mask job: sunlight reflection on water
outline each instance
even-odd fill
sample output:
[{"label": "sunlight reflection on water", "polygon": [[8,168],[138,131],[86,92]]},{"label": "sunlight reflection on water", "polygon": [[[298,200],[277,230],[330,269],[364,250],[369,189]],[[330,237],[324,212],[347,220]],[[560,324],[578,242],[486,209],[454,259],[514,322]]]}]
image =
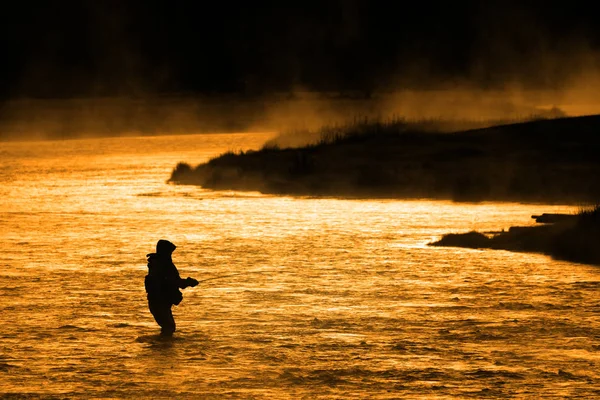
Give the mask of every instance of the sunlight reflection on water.
[{"label": "sunlight reflection on water", "polygon": [[[0,392],[24,395],[119,398],[196,398],[206,396],[277,398],[507,397],[570,396],[594,397],[599,395],[600,282],[596,267],[555,261],[541,255],[448,248],[430,248],[425,244],[450,231],[506,229],[512,225],[534,224],[530,216],[537,213],[574,211],[574,207],[489,203],[465,204],[437,201],[350,200],[265,196],[257,193],[213,192],[190,186],[175,186],[164,183],[179,160],[195,164],[230,149],[257,148],[271,135],[243,134],[84,140],[79,141],[0,144],[2,152],[0,199],[1,240],[0,307],[3,325],[0,344]],[[157,341],[155,324],[147,310],[143,288],[145,257],[159,238],[168,238],[178,245],[174,258],[182,275],[202,279],[231,274],[185,291],[183,304],[174,310],[179,328],[174,341]]]}]

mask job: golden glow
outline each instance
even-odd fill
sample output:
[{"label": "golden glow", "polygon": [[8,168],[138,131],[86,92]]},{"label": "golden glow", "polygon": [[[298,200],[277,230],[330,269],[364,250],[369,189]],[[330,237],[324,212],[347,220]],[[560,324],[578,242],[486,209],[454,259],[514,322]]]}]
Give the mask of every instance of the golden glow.
[{"label": "golden glow", "polygon": [[[370,201],[263,196],[257,193],[213,192],[190,186],[174,186],[164,184],[176,162],[198,163],[227,150],[257,148],[270,136],[266,135],[205,135],[0,144],[3,158],[0,193],[0,254],[0,311],[3,323],[0,335],[0,392],[75,397],[124,398],[188,397],[345,398],[350,393],[358,398],[421,397],[460,397],[492,391],[495,397],[581,394],[593,398],[593,382],[600,379],[596,340],[600,327],[596,316],[599,299],[597,268],[552,260],[542,255],[427,247],[427,243],[450,231],[491,230],[532,223],[531,214],[574,211],[573,207],[486,203],[469,205],[438,201]],[[172,342],[160,342],[148,337],[158,331],[146,306],[143,284],[145,257],[159,238],[168,238],[179,246],[173,257],[182,275],[200,278],[243,273],[185,290],[183,303],[174,310],[179,330]]]}]

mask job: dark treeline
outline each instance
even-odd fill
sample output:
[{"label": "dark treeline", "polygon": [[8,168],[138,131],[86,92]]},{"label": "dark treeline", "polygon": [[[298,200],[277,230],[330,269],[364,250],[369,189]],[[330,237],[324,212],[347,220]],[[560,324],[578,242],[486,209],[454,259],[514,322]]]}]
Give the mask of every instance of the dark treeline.
[{"label": "dark treeline", "polygon": [[394,2],[351,0],[273,2],[242,2],[92,1],[26,1],[4,4],[0,19],[0,45],[3,55],[0,71],[0,94],[3,98],[34,97],[42,98],[129,95],[140,96],[159,93],[236,93],[250,96],[299,88],[317,91],[357,91],[367,96],[374,91],[437,87],[444,84],[468,81],[482,87],[499,86],[515,81],[527,86],[544,87],[564,84],[572,73],[597,61],[588,56],[600,46],[600,34],[594,22],[594,16],[583,3],[571,2],[559,6],[544,1],[506,2],[495,1],[429,2]]}]

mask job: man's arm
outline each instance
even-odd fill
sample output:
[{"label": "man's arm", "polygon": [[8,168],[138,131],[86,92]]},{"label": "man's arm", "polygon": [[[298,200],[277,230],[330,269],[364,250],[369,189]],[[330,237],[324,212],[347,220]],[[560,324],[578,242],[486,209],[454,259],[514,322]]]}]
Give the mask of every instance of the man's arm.
[{"label": "man's arm", "polygon": [[178,287],[182,289],[184,289],[188,287],[195,287],[199,283],[196,279],[189,277],[185,279],[181,278],[177,269],[174,264],[171,264],[172,268],[170,271],[169,277],[172,282]]},{"label": "man's arm", "polygon": [[181,279],[180,277],[180,288],[184,289],[188,287],[193,287],[197,286],[199,282],[195,279],[190,277],[185,278],[187,279]]}]

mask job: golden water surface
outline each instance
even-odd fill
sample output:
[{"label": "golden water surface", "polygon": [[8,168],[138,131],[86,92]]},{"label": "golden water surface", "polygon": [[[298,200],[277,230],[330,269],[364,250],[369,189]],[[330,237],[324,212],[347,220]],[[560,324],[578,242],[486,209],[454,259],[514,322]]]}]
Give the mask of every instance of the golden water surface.
[{"label": "golden water surface", "polygon": [[[0,144],[0,396],[15,395],[26,398],[346,398],[600,397],[600,280],[598,267],[551,260],[543,255],[425,246],[449,231],[494,230],[532,223],[531,214],[575,211],[572,207],[491,203],[465,204],[437,201],[349,200],[266,196],[256,193],[214,192],[191,186],[174,186],[165,183],[177,161],[197,163],[228,150],[259,148],[270,136],[262,133],[139,138],[122,138]],[[172,240],[178,247],[173,258],[182,275],[203,279],[222,276],[184,291],[184,301],[174,311],[179,330],[171,341],[157,339],[158,329],[148,311],[144,292],[145,258],[160,238]]]}]

